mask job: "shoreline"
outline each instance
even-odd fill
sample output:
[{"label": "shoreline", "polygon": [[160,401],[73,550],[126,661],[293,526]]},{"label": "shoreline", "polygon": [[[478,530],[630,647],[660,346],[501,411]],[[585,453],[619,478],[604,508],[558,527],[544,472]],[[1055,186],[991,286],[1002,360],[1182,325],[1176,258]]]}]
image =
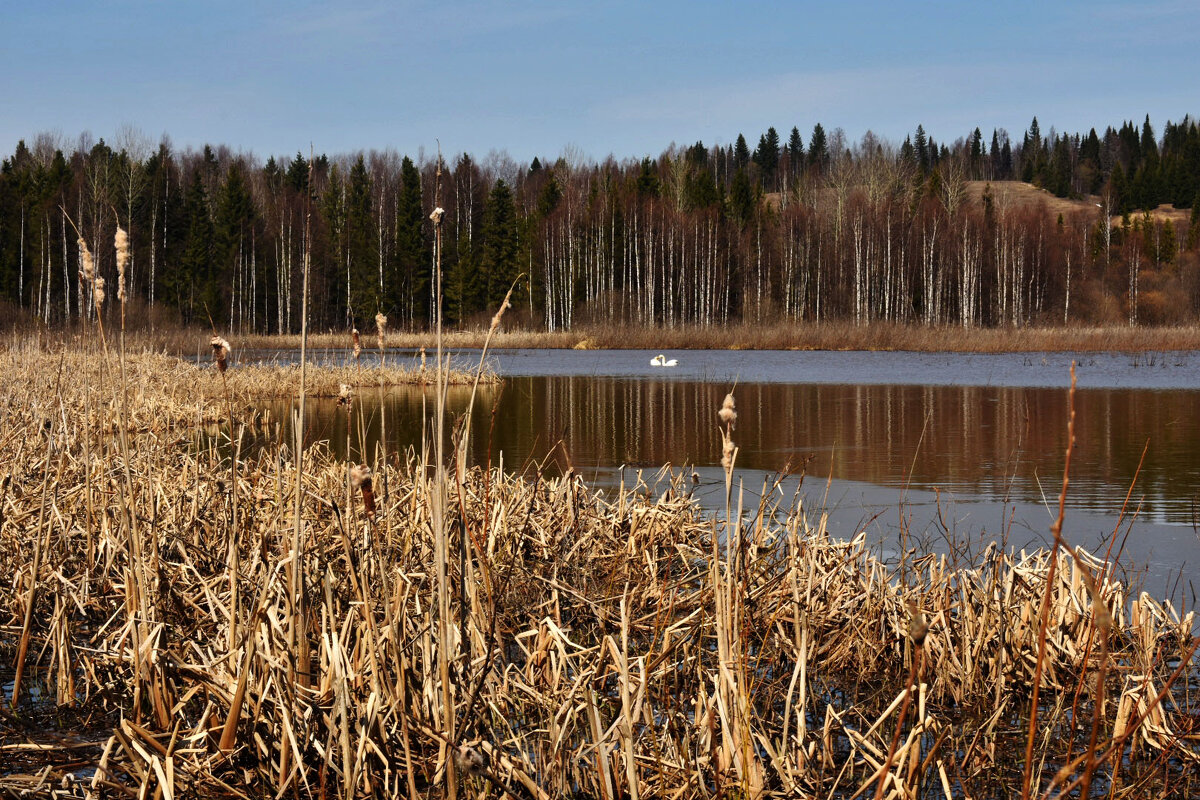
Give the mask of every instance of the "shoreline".
[{"label": "shoreline", "polygon": [[[1156,327],[1088,327],[984,328],[932,327],[878,323],[859,326],[839,322],[824,324],[655,328],[624,328],[612,325],[580,327],[574,330],[555,332],[515,329],[495,331],[488,345],[493,350],[529,349],[626,350],[740,350],[1007,353],[1030,352],[1171,352],[1200,350],[1200,326]],[[210,330],[198,328],[173,328],[154,332],[144,329],[127,333],[128,346],[181,354],[207,351]],[[241,334],[225,332],[235,349],[300,349],[299,334]],[[435,343],[433,332],[387,332],[387,349],[434,349]],[[443,335],[443,346],[449,349],[480,348],[489,334],[486,328],[454,330]],[[352,348],[349,331],[328,330],[309,334],[310,349]],[[68,341],[78,336],[78,331],[48,329],[35,333],[40,342]],[[5,346],[12,347],[35,336],[10,330]],[[364,343],[375,344],[374,331],[363,332]]]}]

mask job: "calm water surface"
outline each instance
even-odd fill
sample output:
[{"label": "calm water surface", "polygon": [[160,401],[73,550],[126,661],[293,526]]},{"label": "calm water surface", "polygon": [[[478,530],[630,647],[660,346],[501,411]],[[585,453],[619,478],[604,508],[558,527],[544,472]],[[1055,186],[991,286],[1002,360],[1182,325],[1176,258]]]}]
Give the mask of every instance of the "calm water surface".
[{"label": "calm water surface", "polygon": [[[666,354],[681,362],[674,368],[652,367],[650,351],[515,350],[489,356],[487,364],[505,380],[481,388],[472,425],[473,459],[517,470],[573,468],[600,487],[643,485],[649,493],[666,489],[658,470],[666,463],[700,479],[691,489],[707,508],[724,507],[716,411],[724,394],[733,388],[738,408],[738,473],[749,505],[756,505],[766,486],[772,502],[786,506],[800,497],[807,507],[828,509],[833,533],[848,536],[864,528],[886,553],[908,546],[951,552],[969,542],[977,548],[994,539],[1019,547],[1045,544],[1057,505],[1067,441],[1069,366],[1077,361],[1076,438],[1064,531],[1069,541],[1097,549],[1116,531],[1125,548],[1122,561],[1144,571],[1147,589],[1188,592],[1200,554],[1200,353],[1105,354],[964,354],[738,351],[686,351]],[[355,413],[363,415],[367,454],[374,454],[385,426],[390,451],[419,445],[429,392],[407,387],[385,391],[364,390]],[[346,419],[332,401],[309,401],[308,440],[327,439],[336,453],[346,451]],[[466,408],[467,390],[451,389],[450,405],[456,414]],[[461,351],[453,355],[457,367],[477,364],[479,352]],[[315,360],[341,363],[349,357],[344,351],[318,351]],[[244,353],[243,359],[289,359],[293,353]],[[357,420],[350,455],[363,458]],[[405,363],[418,357],[408,352],[389,354],[389,361]],[[287,405],[272,408],[275,419],[287,419]]]}]

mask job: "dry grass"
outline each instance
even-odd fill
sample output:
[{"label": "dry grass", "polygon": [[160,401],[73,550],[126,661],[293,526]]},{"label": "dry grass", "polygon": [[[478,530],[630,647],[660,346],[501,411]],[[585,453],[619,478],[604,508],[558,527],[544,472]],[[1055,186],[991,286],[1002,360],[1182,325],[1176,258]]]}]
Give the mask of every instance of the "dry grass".
[{"label": "dry grass", "polygon": [[[713,327],[640,328],[629,326],[581,326],[569,332],[550,332],[515,329],[493,333],[491,349],[527,348],[680,350],[705,349],[965,352],[1130,352],[1200,350],[1200,326],[975,328],[922,326],[879,323],[861,326],[846,322],[816,324],[803,322]],[[144,331],[129,337],[133,347],[194,356],[198,341],[207,341],[206,332],[177,330],[157,333],[152,339]],[[298,349],[300,336],[247,336],[237,341],[240,348],[267,349]],[[482,347],[489,330],[481,328],[446,332],[444,346],[453,349]],[[389,332],[388,343],[391,349],[433,348],[433,333]],[[310,348],[348,350],[351,340],[343,333],[309,334]],[[463,375],[454,382],[466,382],[469,376]]]},{"label": "dry grass", "polygon": [[[228,452],[176,422],[202,415],[207,380],[217,398],[218,375],[148,355],[130,359],[128,448],[114,441],[116,367],[93,350],[0,352],[0,386],[9,402],[0,410],[0,571],[11,577],[0,587],[0,649],[10,658],[27,638],[25,687],[37,683],[42,700],[22,694],[0,718],[0,754],[16,765],[0,773],[0,791],[76,797],[446,797],[452,762],[463,796],[650,798],[848,796],[879,787],[884,796],[1005,796],[1021,775],[1017,760],[1034,672],[1041,669],[1042,706],[1037,717],[1035,787],[1095,772],[1121,797],[1195,796],[1198,728],[1194,617],[1144,595],[1132,599],[1104,558],[1059,554],[1052,582],[1050,553],[1009,554],[992,547],[957,568],[933,554],[886,565],[863,540],[833,541],[817,508],[742,508],[735,487],[729,524],[704,519],[681,486],[654,499],[635,486],[608,499],[589,492],[577,476],[523,478],[467,467],[438,487],[418,455],[372,464],[374,520],[350,490],[348,466],[313,448],[298,479],[277,448],[231,466]],[[438,625],[434,489],[445,492],[451,626]],[[300,498],[304,548],[298,563],[291,558],[293,496]],[[1106,662],[1109,703],[1094,705],[1094,682]],[[297,617],[288,575],[295,566],[305,614]],[[444,736],[442,696],[452,704],[456,735]],[[85,767],[96,771],[81,783],[66,777]],[[1042,603],[1050,623],[1038,647]],[[43,722],[68,719],[69,736]]]},{"label": "dry grass", "polygon": [[1075,214],[1083,214],[1099,218],[1100,210],[1096,204],[1100,199],[1092,195],[1081,198],[1060,198],[1046,190],[1025,182],[1012,180],[1002,181],[965,181],[966,197],[974,203],[981,203],[985,189],[990,189],[994,202],[999,206],[1011,208],[1030,207],[1043,207],[1047,213],[1056,216],[1061,213],[1065,218]]}]

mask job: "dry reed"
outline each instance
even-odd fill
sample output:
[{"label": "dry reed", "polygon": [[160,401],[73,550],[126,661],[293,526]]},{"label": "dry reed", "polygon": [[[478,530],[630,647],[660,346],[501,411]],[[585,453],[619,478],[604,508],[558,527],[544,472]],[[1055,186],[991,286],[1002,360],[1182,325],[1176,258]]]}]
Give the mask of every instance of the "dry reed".
[{"label": "dry reed", "polygon": [[[992,548],[957,569],[935,554],[908,560],[904,576],[870,552],[863,535],[843,542],[829,537],[821,510],[793,506],[744,508],[734,482],[736,445],[729,454],[730,515],[718,525],[689,500],[682,480],[656,500],[636,490],[602,497],[575,476],[522,478],[474,466],[443,479],[450,494],[442,542],[434,535],[434,472],[414,456],[358,474],[391,487],[371,519],[342,504],[347,468],[319,445],[307,451],[302,472],[289,468],[286,443],[229,466],[230,455],[193,426],[215,399],[196,391],[199,367],[140,353],[129,358],[127,419],[115,394],[88,397],[104,365],[80,350],[54,353],[17,345],[0,354],[0,386],[10,401],[0,412],[0,570],[11,577],[0,586],[0,650],[13,659],[28,615],[25,673],[42,694],[11,698],[19,711],[0,715],[0,791],[74,797],[403,797],[444,796],[451,769],[463,794],[522,797],[848,797],[883,786],[883,796],[1004,796],[1021,780],[1020,760],[1030,694],[1041,665],[1034,768],[1048,797],[1100,779],[1119,797],[1195,796],[1198,722],[1195,617],[1142,593],[1134,598],[1101,558],[1077,551],[1014,553]],[[1098,722],[1081,732],[1068,710],[1075,690],[1098,682],[1107,692],[1083,691],[1075,714]],[[295,548],[291,503],[297,502],[305,533]],[[446,609],[439,610],[437,559],[445,569]],[[1088,655],[1088,641],[1104,642],[1105,656]],[[125,428],[130,446],[119,446],[113,428]],[[77,379],[54,383],[59,368]]]},{"label": "dry reed", "polygon": [[[945,352],[1148,352],[1200,350],[1200,326],[1022,327],[975,328],[922,326],[875,322],[864,326],[842,321],[817,323],[801,321],[749,325],[656,327],[633,325],[579,325],[571,331],[548,332],[517,327],[494,334],[491,345],[495,349],[523,348],[684,350],[695,349],[847,350]],[[195,331],[161,331],[152,337],[140,332],[139,344],[178,353],[194,352]],[[481,347],[491,328],[486,319],[476,328],[445,331],[443,337],[445,346],[456,349]],[[388,345],[393,348],[414,349],[433,345],[433,332],[388,330]],[[246,348],[298,348],[300,338],[295,335],[256,335],[243,337]],[[312,336],[313,347],[336,348],[345,347],[344,333],[320,332]]]}]

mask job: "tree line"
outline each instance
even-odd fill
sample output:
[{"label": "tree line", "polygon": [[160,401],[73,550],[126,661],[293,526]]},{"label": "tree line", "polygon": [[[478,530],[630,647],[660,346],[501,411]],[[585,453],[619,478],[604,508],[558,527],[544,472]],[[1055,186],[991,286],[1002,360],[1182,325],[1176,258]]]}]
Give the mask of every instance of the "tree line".
[{"label": "tree line", "polygon": [[[785,141],[770,127],[751,150],[743,134],[727,146],[670,146],[656,157],[595,162],[570,151],[552,161],[523,164],[494,153],[482,162],[463,152],[443,162],[385,151],[259,159],[223,146],[181,151],[123,129],[112,144],[83,135],[71,148],[50,134],[21,142],[0,167],[0,316],[70,326],[97,313],[79,278],[82,236],[95,256],[97,273],[116,284],[112,241],[118,225],[130,235],[129,318],[136,324],[209,324],[232,332],[285,333],[299,330],[301,265],[310,262],[310,322],[321,329],[362,325],[382,311],[395,327],[428,328],[438,308],[430,211],[444,207],[440,309],[447,322],[465,325],[487,318],[514,284],[514,316],[527,326],[562,331],[582,324],[695,325],[841,320],[972,326],[1092,323],[1156,324],[1195,321],[1200,311],[1200,125],[1188,116],[1156,135],[1148,118],[1096,134],[1042,133],[1036,117],[1018,141],[1002,129],[938,143],[920,126],[898,146],[868,133],[855,143],[817,123],[805,139],[795,126]],[[1014,179],[1032,183],[1060,197],[1090,200],[1057,212],[1012,190]],[[1192,211],[1182,222],[1148,212],[1163,204]]]}]

